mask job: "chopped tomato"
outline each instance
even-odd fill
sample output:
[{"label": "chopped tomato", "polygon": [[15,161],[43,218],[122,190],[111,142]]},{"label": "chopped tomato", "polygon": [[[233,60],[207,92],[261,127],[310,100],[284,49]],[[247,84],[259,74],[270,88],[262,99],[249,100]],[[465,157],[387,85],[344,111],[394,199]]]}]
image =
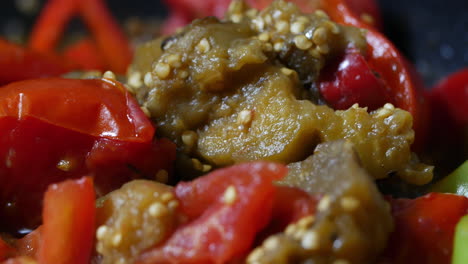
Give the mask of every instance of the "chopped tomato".
[{"label": "chopped tomato", "polygon": [[4,260],[11,256],[14,250],[10,245],[8,245],[0,236],[0,261]]},{"label": "chopped tomato", "polygon": [[91,255],[93,244],[95,225],[95,216],[96,212],[95,203],[95,194],[92,179],[88,177],[75,180],[69,180],[56,184],[50,185],[45,193],[43,213],[43,223],[41,236],[41,240],[38,253],[38,260],[39,264],[78,264],[89,263]]},{"label": "chopped tomato", "polygon": [[286,174],[287,170],[285,166],[277,164],[264,162],[252,162],[217,170],[205,176],[188,183],[179,183],[175,188],[176,195],[181,203],[181,210],[189,217],[189,222],[175,231],[164,245],[151,249],[142,255],[137,263],[224,263],[232,258],[246,253],[251,247],[256,234],[269,222],[275,190],[273,181],[281,178]]},{"label": "chopped tomato", "polygon": [[368,107],[371,111],[391,101],[388,94],[386,85],[380,77],[374,72],[370,68],[363,55],[356,50],[352,50],[347,52],[343,59],[338,63],[333,64],[324,69],[320,77],[319,86],[320,91],[325,100],[329,104],[335,109],[346,109],[357,103],[362,107]]},{"label": "chopped tomato", "polygon": [[468,213],[468,198],[461,196],[449,194],[433,193],[412,200],[408,199],[392,199],[391,202],[395,225],[395,230],[391,236],[389,243],[383,258],[396,264],[417,263],[437,264],[442,263],[450,263],[453,246],[454,228],[461,217]]},{"label": "chopped tomato", "polygon": [[131,95],[129,95],[121,84],[110,80],[88,80],[43,79],[13,83],[0,89],[0,160],[0,183],[0,228],[5,231],[19,230],[23,228],[35,228],[40,222],[40,206],[43,193],[49,184],[71,178],[75,178],[88,174],[94,177],[99,194],[103,194],[134,178],[145,177],[152,178],[160,169],[169,170],[175,157],[175,146],[167,140],[153,141],[154,128]]},{"label": "chopped tomato", "polygon": [[50,54],[41,53],[33,51],[12,43],[0,38],[0,86],[16,81],[36,78],[57,76],[70,71],[72,67],[57,56]]}]

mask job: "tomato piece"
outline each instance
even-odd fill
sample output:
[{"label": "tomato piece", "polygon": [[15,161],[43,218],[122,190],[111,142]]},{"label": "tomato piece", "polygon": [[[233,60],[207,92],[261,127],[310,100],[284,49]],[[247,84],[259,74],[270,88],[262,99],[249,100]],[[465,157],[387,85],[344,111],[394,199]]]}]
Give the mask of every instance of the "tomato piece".
[{"label": "tomato piece", "polygon": [[153,140],[154,128],[135,101],[125,90],[122,85],[110,80],[87,80],[41,79],[10,84],[0,89],[0,159],[7,161],[0,163],[0,225],[1,231],[15,232],[25,228],[34,229],[40,222],[41,200],[44,192],[49,184],[71,178],[76,178],[86,174],[94,177],[99,194],[104,194],[120,186],[131,179],[143,177],[153,178],[160,169],[169,171],[175,158],[175,145],[167,140]]},{"label": "tomato piece", "polygon": [[408,199],[393,199],[390,201],[392,206],[392,212],[395,222],[395,230],[391,236],[386,250],[384,255],[384,259],[392,261],[389,263],[450,263],[453,244],[454,230],[457,223],[461,217],[468,213],[468,198],[451,194],[431,193],[429,194],[412,200]]},{"label": "tomato piece", "polygon": [[60,58],[54,55],[41,53],[29,50],[0,38],[0,86],[7,84],[11,82],[29,79],[58,76],[71,70],[72,66],[66,63]]},{"label": "tomato piece", "polygon": [[85,38],[72,45],[68,46],[64,53],[64,57],[73,62],[77,64],[81,69],[88,70],[93,70],[106,71],[106,65],[105,61],[102,57],[99,50],[96,45],[92,40]]},{"label": "tomato piece", "polygon": [[137,263],[223,263],[246,252],[252,245],[256,234],[269,222],[275,190],[273,181],[281,178],[287,173],[287,168],[282,165],[264,162],[252,162],[217,170],[205,176],[188,183],[179,183],[175,189],[176,195],[180,201],[182,212],[188,216],[190,222],[177,229],[164,245],[151,249],[142,255]]},{"label": "tomato piece", "polygon": [[13,254],[14,250],[10,245],[9,245],[0,237],[0,261],[2,261],[8,258]]},{"label": "tomato piece", "polygon": [[43,222],[40,247],[38,253],[38,262],[41,264],[48,264],[52,263],[61,264],[78,264],[89,263],[91,255],[93,244],[95,225],[95,216],[96,212],[95,203],[95,194],[92,179],[88,177],[84,177],[76,180],[69,180],[56,184],[52,184],[47,190],[44,197]]},{"label": "tomato piece", "polygon": [[352,50],[347,52],[342,61],[331,65],[327,67],[322,71],[319,82],[319,89],[326,102],[336,109],[344,110],[350,107],[356,102],[362,107],[368,107],[371,111],[380,107],[390,101],[385,83],[371,70],[363,55],[356,50]]},{"label": "tomato piece", "polygon": [[37,254],[41,241],[42,226],[41,226],[34,230],[15,242],[15,247],[17,254],[15,255],[20,256],[25,256],[30,257],[34,259],[37,259]]}]

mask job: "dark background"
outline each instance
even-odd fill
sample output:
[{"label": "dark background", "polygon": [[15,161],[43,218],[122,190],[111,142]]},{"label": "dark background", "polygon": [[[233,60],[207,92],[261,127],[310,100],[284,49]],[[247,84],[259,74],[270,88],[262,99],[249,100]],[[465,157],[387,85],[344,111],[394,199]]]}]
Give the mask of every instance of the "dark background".
[{"label": "dark background", "polygon": [[[468,65],[468,0],[377,0],[381,8],[385,27],[385,33],[416,66],[417,70],[421,73],[427,86],[431,85],[437,80],[448,74]],[[159,0],[107,0],[113,12],[119,19],[123,19],[136,16],[145,17],[164,17],[167,11]],[[0,0],[0,36],[8,35],[15,31],[19,35],[26,35],[28,29],[35,19],[35,13],[29,14],[18,11],[14,0]],[[41,4],[45,0],[35,0]],[[30,0],[15,0],[26,2]]]}]

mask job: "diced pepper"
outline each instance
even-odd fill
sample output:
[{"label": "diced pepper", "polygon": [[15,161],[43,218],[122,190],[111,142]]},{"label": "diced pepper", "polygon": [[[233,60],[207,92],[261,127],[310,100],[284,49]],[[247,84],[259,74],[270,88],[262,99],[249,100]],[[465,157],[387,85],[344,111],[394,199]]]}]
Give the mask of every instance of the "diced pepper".
[{"label": "diced pepper", "polygon": [[73,68],[71,64],[67,63],[62,59],[54,55],[33,51],[12,43],[0,38],[0,86],[7,84],[11,82],[29,79],[58,76],[70,71]]},{"label": "diced pepper", "polygon": [[455,231],[454,246],[452,258],[452,264],[465,264],[468,260],[468,215],[463,217],[462,217],[456,226]]},{"label": "diced pepper", "polygon": [[215,171],[190,183],[179,183],[175,189],[176,195],[181,203],[181,210],[189,217],[189,223],[177,229],[164,245],[151,249],[142,255],[137,263],[224,263],[232,258],[246,253],[251,247],[256,234],[269,222],[275,190],[273,181],[281,178],[286,174],[287,170],[285,166],[277,164],[264,162],[255,162],[238,165]]},{"label": "diced pepper", "polygon": [[468,159],[458,168],[449,175],[444,178],[433,186],[430,190],[437,192],[443,192],[456,194],[461,195],[468,197]]},{"label": "diced pepper", "polygon": [[451,194],[431,193],[426,195],[412,200],[408,199],[391,199],[391,203],[395,224],[395,230],[392,234],[388,243],[388,246],[383,256],[383,260],[387,263],[401,264],[420,263],[433,264],[450,263],[455,226],[461,217],[468,213],[468,198],[461,196]]},{"label": "diced pepper", "polygon": [[95,216],[96,212],[95,203],[95,194],[92,179],[87,177],[76,180],[69,180],[49,186],[44,198],[43,222],[40,246],[39,245],[38,260],[39,264],[77,264],[90,263],[90,260],[93,244],[95,225]]}]

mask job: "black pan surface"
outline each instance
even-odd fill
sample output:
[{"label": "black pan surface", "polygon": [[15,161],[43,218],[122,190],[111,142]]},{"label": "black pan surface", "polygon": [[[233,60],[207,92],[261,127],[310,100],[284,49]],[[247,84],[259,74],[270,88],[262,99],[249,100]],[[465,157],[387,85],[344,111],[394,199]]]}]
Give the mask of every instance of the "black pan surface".
[{"label": "black pan surface", "polygon": [[[468,66],[468,0],[378,0],[384,21],[385,33],[415,65],[418,71],[422,74],[425,84],[429,87],[439,79],[456,70]],[[134,16],[147,17],[157,17],[164,18],[168,11],[160,0],[108,0],[110,7],[115,15],[121,20]],[[13,30],[26,32],[34,21],[37,14],[26,14],[17,10],[18,2],[36,1],[41,5],[45,0],[0,0],[0,37]]]}]

